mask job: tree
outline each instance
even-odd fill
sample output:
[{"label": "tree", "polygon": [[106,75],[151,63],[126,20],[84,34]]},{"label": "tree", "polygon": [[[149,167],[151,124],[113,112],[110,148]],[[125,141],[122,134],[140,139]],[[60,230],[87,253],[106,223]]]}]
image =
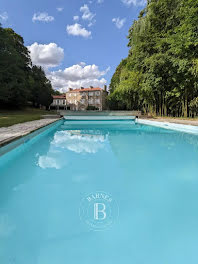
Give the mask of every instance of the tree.
[{"label": "tree", "polygon": [[[189,116],[190,112],[190,103],[194,98],[198,97],[198,32],[197,28],[198,22],[198,0],[149,0],[145,9],[141,10],[138,20],[133,22],[133,24],[129,30],[129,54],[127,58],[121,62],[112,78],[110,89],[111,93],[109,97],[111,102],[111,106],[118,105],[123,109],[141,109],[145,112],[152,112],[160,115]],[[130,91],[135,90],[137,104],[133,104],[134,97],[130,95],[128,87],[130,87]],[[135,76],[134,73],[138,73],[136,77],[131,79],[131,76]],[[125,74],[126,70],[129,73]],[[141,76],[141,81],[138,77]]]},{"label": "tree", "polygon": [[41,105],[46,106],[46,109],[51,104],[53,100],[51,95],[52,95],[54,91],[53,90],[50,82],[46,77],[44,72],[42,68],[37,66],[33,66],[32,68],[31,77],[31,96],[30,100],[32,101],[34,106],[38,107]]},{"label": "tree", "polygon": [[190,103],[190,107],[189,105],[191,112],[191,113],[194,117],[194,115],[198,115],[198,97],[194,98]]},{"label": "tree", "polygon": [[19,35],[15,33],[12,29],[4,29],[0,26],[0,100],[1,104],[6,105],[6,104],[14,106],[19,106],[24,105],[27,101],[29,94],[27,79],[27,77],[30,71],[31,62],[28,50],[24,45],[23,38]]},{"label": "tree", "polygon": [[24,45],[24,41],[22,37],[9,28],[2,28],[0,24],[0,107],[21,107],[26,105],[28,101],[32,101],[33,105],[38,107],[41,105],[48,107],[52,101],[52,97],[51,95],[55,92],[52,88],[50,81],[47,79],[45,74],[41,67],[33,66],[31,60],[28,49]]}]

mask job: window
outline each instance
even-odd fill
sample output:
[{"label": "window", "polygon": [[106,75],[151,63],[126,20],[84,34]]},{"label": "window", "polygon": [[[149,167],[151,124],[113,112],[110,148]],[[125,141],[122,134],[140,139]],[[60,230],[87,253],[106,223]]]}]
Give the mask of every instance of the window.
[{"label": "window", "polygon": [[57,105],[59,105],[59,100],[57,100]]},{"label": "window", "polygon": [[96,91],[95,95],[96,93],[96,96],[100,96],[100,91]]},{"label": "window", "polygon": [[93,99],[89,99],[88,103],[89,101],[89,104],[93,104]]},{"label": "window", "polygon": [[81,103],[84,104],[85,104],[85,99],[81,99]]},{"label": "window", "polygon": [[93,96],[95,94],[93,92],[89,92],[89,96]]},{"label": "window", "polygon": [[95,99],[95,103],[98,104],[100,104],[100,99]]}]

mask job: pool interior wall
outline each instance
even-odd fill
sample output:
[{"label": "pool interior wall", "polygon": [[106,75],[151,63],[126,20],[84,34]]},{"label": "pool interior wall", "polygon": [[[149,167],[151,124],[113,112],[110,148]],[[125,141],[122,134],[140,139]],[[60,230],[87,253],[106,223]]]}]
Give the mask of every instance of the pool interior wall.
[{"label": "pool interior wall", "polygon": [[[7,264],[63,264],[67,263],[74,264],[107,264],[111,263],[118,264],[144,263],[151,264],[197,264],[198,224],[198,136],[163,128],[135,123],[131,121],[115,122],[82,122],[62,121],[27,141],[0,157],[0,263]],[[92,230],[79,218],[79,208],[81,200],[88,194],[99,190],[111,194],[116,200],[119,207],[119,216],[111,228],[98,232]]]},{"label": "pool interior wall", "polygon": [[166,122],[162,122],[154,121],[143,119],[137,119],[137,123],[145,125],[153,126],[177,131],[187,133],[198,135],[198,126],[187,125],[172,123]]}]

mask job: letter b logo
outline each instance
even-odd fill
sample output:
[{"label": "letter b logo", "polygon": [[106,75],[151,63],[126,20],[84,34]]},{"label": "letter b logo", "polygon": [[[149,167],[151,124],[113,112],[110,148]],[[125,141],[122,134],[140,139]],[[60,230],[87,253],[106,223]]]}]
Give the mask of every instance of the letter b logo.
[{"label": "letter b logo", "polygon": [[105,211],[106,207],[104,203],[94,203],[94,219],[97,220],[102,220],[106,219],[106,213]]},{"label": "letter b logo", "polygon": [[91,193],[82,199],[81,202],[79,210],[80,219],[85,223],[93,230],[99,231],[110,227],[117,218],[118,216],[119,211],[118,206],[116,202],[112,197],[112,196],[104,192],[94,192],[96,193]]}]

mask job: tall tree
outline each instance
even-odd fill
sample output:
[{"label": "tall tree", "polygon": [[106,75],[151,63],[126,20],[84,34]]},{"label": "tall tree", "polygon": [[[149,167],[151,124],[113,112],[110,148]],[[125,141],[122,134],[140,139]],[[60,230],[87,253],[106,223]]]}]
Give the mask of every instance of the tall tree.
[{"label": "tall tree", "polygon": [[[128,96],[123,96],[123,87],[127,87],[126,80],[131,83],[131,89],[134,89],[138,95],[138,105],[131,104],[131,109],[135,107],[145,112],[153,112],[160,115],[186,116],[191,114],[189,106],[191,101],[198,96],[198,15],[198,0],[149,0],[145,9],[141,11],[138,20],[134,22],[129,31],[129,56],[123,61],[126,63],[119,65],[112,79],[110,87],[117,87],[110,93],[111,102],[117,102],[118,98],[122,99],[121,107],[125,108],[129,106],[129,100],[133,102],[133,98],[129,99]],[[129,79],[133,76],[135,72],[137,75],[136,81]],[[124,79],[121,77],[126,70],[129,72]],[[141,76],[141,81],[138,77]]]},{"label": "tall tree", "polygon": [[52,100],[52,96],[51,96],[54,92],[50,83],[41,67],[33,66],[31,60],[28,49],[24,45],[24,41],[22,37],[9,28],[2,28],[0,24],[0,107],[18,107],[25,106],[29,100],[36,106],[42,105],[47,107],[51,104]]},{"label": "tall tree", "polygon": [[33,66],[32,68],[31,77],[31,86],[30,84],[31,90],[31,95],[30,99],[33,103],[34,106],[38,107],[41,105],[48,107],[52,102],[52,98],[53,90],[50,82],[46,77],[44,72],[42,68],[37,66]]},{"label": "tall tree", "polygon": [[28,50],[24,45],[24,42],[22,37],[14,32],[12,29],[6,29],[0,28],[0,100],[1,104],[7,104],[11,105],[18,106],[24,105],[27,101],[29,94],[27,79],[27,77],[30,71],[31,62]]}]

